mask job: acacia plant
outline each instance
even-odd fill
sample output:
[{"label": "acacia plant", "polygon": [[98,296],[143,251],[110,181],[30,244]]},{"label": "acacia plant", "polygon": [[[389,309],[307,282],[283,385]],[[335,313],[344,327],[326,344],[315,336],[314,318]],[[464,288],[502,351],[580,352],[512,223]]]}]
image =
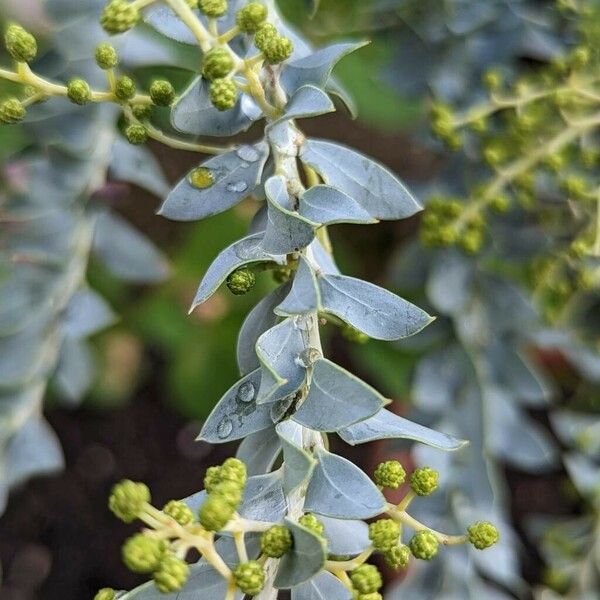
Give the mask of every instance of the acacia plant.
[{"label": "acacia plant", "polygon": [[[329,449],[329,433],[353,445],[384,438],[408,438],[443,450],[458,450],[465,442],[404,419],[385,408],[390,401],[364,382],[323,356],[320,326],[330,320],[355,336],[394,341],[415,334],[432,321],[428,313],[378,286],[338,272],[326,228],[337,223],[369,224],[412,216],[421,207],[404,185],[385,167],[351,149],[329,141],[305,137],[295,121],[334,111],[331,95],[345,99],[344,91],[331,74],[336,62],[362,44],[336,44],[316,51],[282,22],[272,1],[168,0],[161,4],[147,0],[110,0],[99,20],[108,35],[129,32],[143,18],[165,36],[198,46],[198,74],[179,98],[168,80],[153,81],[148,94],[138,91],[132,78],[117,71],[118,53],[109,42],[99,45],[95,54],[98,67],[106,71],[106,86],[96,90],[80,76],[63,84],[38,76],[29,66],[36,40],[17,24],[6,29],[5,44],[17,67],[0,71],[0,76],[33,89],[25,102],[13,97],[1,104],[0,115],[6,124],[24,120],[29,105],[51,96],[64,97],[77,105],[112,103],[121,109],[126,140],[137,145],[151,138],[172,146],[214,155],[187,174],[168,195],[159,213],[174,220],[198,220],[226,210],[251,195],[260,204],[247,235],[222,251],[204,274],[191,309],[206,301],[224,284],[237,296],[251,290],[259,274],[270,270],[279,285],[251,311],[241,329],[236,350],[241,378],[225,393],[204,425],[199,438],[214,443],[243,439],[236,456],[208,470],[202,491],[186,499],[169,501],[161,510],[150,505],[150,492],[144,484],[125,480],[115,486],[108,502],[113,513],[127,523],[139,519],[146,527],[123,544],[123,560],[132,571],[151,574],[153,580],[130,592],[101,589],[95,599],[154,598],[164,593],[213,595],[226,600],[248,596],[276,599],[279,589],[291,589],[294,600],[314,598],[378,600],[382,583],[378,569],[366,561],[378,551],[393,568],[406,568],[410,558],[433,560],[440,546],[470,543],[481,551],[498,541],[498,531],[490,522],[478,521],[456,535],[435,531],[407,512],[415,498],[432,494],[439,486],[439,473],[426,466],[413,471],[405,497],[396,505],[386,501],[384,488],[398,489],[407,477],[399,462],[382,463],[371,477]],[[191,140],[189,136],[233,136],[264,120],[264,136],[256,142],[224,146]],[[153,120],[155,106],[170,107],[175,134],[161,130]],[[202,558],[191,566],[187,560],[194,549]]]}]

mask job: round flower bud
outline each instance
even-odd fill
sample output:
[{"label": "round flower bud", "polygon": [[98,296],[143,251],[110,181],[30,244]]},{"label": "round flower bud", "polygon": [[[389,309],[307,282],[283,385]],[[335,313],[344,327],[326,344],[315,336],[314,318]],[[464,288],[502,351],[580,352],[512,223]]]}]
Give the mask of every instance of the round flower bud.
[{"label": "round flower bud", "polygon": [[501,214],[505,213],[509,210],[510,206],[510,199],[505,194],[500,194],[494,197],[493,197],[489,205],[491,210],[496,213]]},{"label": "round flower bud", "polygon": [[392,489],[397,489],[405,482],[406,473],[400,462],[393,460],[380,463],[377,467],[374,473],[374,480],[377,485]]},{"label": "round flower bud", "polygon": [[239,10],[236,15],[236,23],[240,30],[245,33],[255,33],[260,26],[265,22],[268,14],[267,8],[263,5],[257,2],[251,2]]},{"label": "round flower bud", "polygon": [[91,99],[91,90],[89,84],[84,80],[80,78],[75,78],[70,80],[67,86],[67,97],[74,103],[80,105],[86,105]]},{"label": "round flower bud", "polygon": [[231,519],[235,510],[220,494],[209,494],[207,498],[199,509],[199,520],[202,527],[208,531],[219,532]]},{"label": "round flower bud", "polygon": [[212,18],[223,16],[227,12],[228,8],[228,4],[227,0],[198,0],[198,6],[201,12]]},{"label": "round flower bud", "polygon": [[171,500],[162,509],[164,513],[174,519],[179,525],[186,526],[194,521],[194,515],[192,511],[183,501]]},{"label": "round flower bud", "polygon": [[225,460],[221,467],[219,472],[221,480],[226,481],[232,481],[236,483],[241,487],[245,485],[247,477],[247,472],[246,465],[239,459],[231,457]]},{"label": "round flower bud", "polygon": [[418,496],[427,496],[433,493],[437,489],[439,482],[439,473],[436,471],[428,467],[424,467],[415,470],[411,476],[410,483],[412,489]]},{"label": "round flower bud", "polygon": [[238,91],[234,82],[230,79],[223,78],[213,80],[210,85],[209,92],[211,103],[220,111],[228,110],[234,107],[237,101]]},{"label": "round flower bud", "polygon": [[324,536],[324,526],[313,514],[309,513],[299,518],[299,524],[316,534],[320,536]]},{"label": "round flower bud", "polygon": [[166,80],[154,80],[151,85],[149,92],[152,102],[158,106],[162,106],[166,107],[171,105],[175,98],[175,91],[171,83]]},{"label": "round flower bud", "polygon": [[37,43],[35,37],[20,26],[16,24],[10,24],[5,31],[4,41],[7,51],[12,58],[19,62],[30,62],[37,56]]},{"label": "round flower bud", "polygon": [[164,541],[151,538],[141,534],[136,534],[127,540],[122,548],[122,555],[125,565],[132,571],[138,573],[149,573],[156,570],[166,551],[167,546]]},{"label": "round flower bud", "polygon": [[220,496],[227,504],[229,506],[235,510],[240,505],[242,498],[242,486],[240,486],[238,482],[224,480],[215,485],[211,494]]},{"label": "round flower bud", "polygon": [[136,92],[136,88],[135,84],[131,78],[127,76],[123,75],[117,79],[114,92],[116,97],[121,100],[126,101],[131,99],[135,96]]},{"label": "round flower bud", "polygon": [[257,595],[263,589],[265,581],[265,574],[262,565],[257,561],[249,561],[244,563],[240,563],[233,572],[235,583],[242,593],[252,596]]},{"label": "round flower bud", "polygon": [[473,524],[467,529],[468,539],[469,541],[476,549],[481,550],[488,548],[497,543],[499,539],[499,533],[497,528],[491,523],[486,521],[482,521]]},{"label": "round flower bud", "polygon": [[287,283],[291,277],[292,271],[289,267],[285,266],[277,266],[272,269],[272,277],[275,282],[279,284]]},{"label": "round flower bud", "polygon": [[116,67],[118,63],[118,55],[116,49],[111,45],[107,43],[102,43],[97,46],[95,52],[95,60],[97,64],[101,69],[106,70]]},{"label": "round flower bud", "polygon": [[93,600],[115,600],[116,596],[116,591],[111,588],[102,588],[95,595]]},{"label": "round flower bud", "polygon": [[262,51],[268,64],[278,64],[283,62],[289,58],[293,51],[293,43],[288,37],[277,35],[268,40],[264,45]]},{"label": "round flower bud", "polygon": [[256,278],[253,272],[246,268],[240,268],[229,275],[226,282],[229,289],[234,295],[242,295],[247,293],[256,283]]},{"label": "round flower bud", "polygon": [[383,600],[383,596],[378,592],[374,592],[372,593],[364,594],[360,594],[357,596],[357,600]]},{"label": "round flower bud", "polygon": [[183,560],[171,554],[167,554],[162,560],[153,575],[154,582],[160,592],[165,593],[175,592],[183,587],[189,576],[189,565]]},{"label": "round flower bud", "polygon": [[358,591],[361,594],[369,594],[377,592],[382,586],[382,578],[380,573],[376,566],[368,564],[363,564],[351,571],[350,576],[354,589]]},{"label": "round flower bud", "polygon": [[438,553],[439,542],[433,533],[428,530],[423,530],[416,533],[409,542],[409,547],[411,552],[415,558],[425,560],[430,560]]},{"label": "round flower bud", "polygon": [[20,122],[26,117],[26,110],[21,101],[16,98],[11,98],[0,103],[0,123],[5,124],[15,124]]},{"label": "round flower bud", "polygon": [[281,558],[285,553],[289,551],[293,544],[291,533],[286,527],[279,525],[274,525],[262,534],[261,539],[261,545],[262,553],[271,558]]},{"label": "round flower bud", "polygon": [[387,565],[396,570],[400,568],[405,568],[409,562],[411,553],[409,547],[403,544],[399,544],[387,549],[384,553],[384,559]]},{"label": "round flower bud", "polygon": [[131,108],[132,108],[132,112],[135,118],[141,121],[149,118],[152,112],[153,106],[144,104],[133,104]]},{"label": "round flower bud", "polygon": [[211,493],[216,485],[221,482],[220,472],[221,468],[220,466],[212,466],[207,469],[204,479],[204,487],[207,492]]},{"label": "round flower bud", "polygon": [[391,519],[380,519],[369,524],[369,538],[376,550],[385,551],[398,544],[400,533],[400,527],[398,523]]},{"label": "round flower bud", "polygon": [[257,29],[254,40],[254,43],[257,49],[264,51],[264,49],[270,41],[272,39],[279,35],[278,31],[274,25],[270,23],[264,23]]},{"label": "round flower bud", "polygon": [[140,145],[146,143],[148,138],[148,134],[146,128],[142,124],[136,123],[132,123],[126,127],[125,132],[125,136],[128,142],[134,145]]},{"label": "round flower bud", "polygon": [[124,480],[114,486],[110,495],[108,504],[109,508],[118,518],[127,523],[131,522],[137,518],[144,508],[145,504],[149,503],[151,498],[149,489],[144,483],[138,483],[128,480]]},{"label": "round flower bud", "polygon": [[140,19],[140,13],[138,8],[126,0],[111,0],[105,7],[101,15],[100,23],[104,30],[111,35],[125,32],[131,29],[137,24]]},{"label": "round flower bud", "polygon": [[210,50],[204,55],[202,69],[202,73],[205,78],[211,81],[227,76],[232,70],[234,66],[233,58],[229,52],[224,47],[218,47]]}]

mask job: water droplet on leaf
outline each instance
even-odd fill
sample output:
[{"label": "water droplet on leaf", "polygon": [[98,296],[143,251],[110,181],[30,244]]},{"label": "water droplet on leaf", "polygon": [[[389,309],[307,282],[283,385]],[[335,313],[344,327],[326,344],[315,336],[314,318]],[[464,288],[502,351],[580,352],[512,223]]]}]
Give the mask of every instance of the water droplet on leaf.
[{"label": "water droplet on leaf", "polygon": [[242,181],[237,181],[239,182],[235,182],[229,183],[226,187],[226,189],[231,192],[243,192],[248,188],[248,184],[246,182]]},{"label": "water droplet on leaf", "polygon": [[217,427],[217,434],[221,439],[225,439],[230,436],[233,430],[233,424],[232,420],[228,417],[224,417],[219,423]]},{"label": "water droplet on leaf", "polygon": [[214,176],[211,170],[205,167],[198,167],[190,173],[188,177],[190,184],[197,188],[201,189],[205,189],[211,187],[215,181]]},{"label": "water droplet on leaf", "polygon": [[243,160],[249,162],[256,162],[260,158],[260,154],[258,152],[254,147],[248,145],[244,145],[239,147],[236,151],[237,156]]},{"label": "water droplet on leaf", "polygon": [[236,394],[236,400],[246,403],[252,402],[255,396],[255,387],[251,382],[247,381],[239,386],[238,390]]}]

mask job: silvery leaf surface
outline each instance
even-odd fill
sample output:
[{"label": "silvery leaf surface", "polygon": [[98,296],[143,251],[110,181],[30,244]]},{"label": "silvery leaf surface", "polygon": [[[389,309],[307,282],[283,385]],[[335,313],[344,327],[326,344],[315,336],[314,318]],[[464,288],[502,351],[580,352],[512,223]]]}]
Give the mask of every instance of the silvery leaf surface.
[{"label": "silvery leaf surface", "polygon": [[213,179],[212,184],[205,188],[194,187],[189,179],[189,175],[185,177],[173,188],[157,213],[175,221],[186,221],[199,220],[226,211],[254,192],[259,182],[269,152],[267,144],[260,142],[254,145],[242,145],[235,149],[204,162],[201,166],[209,171]]},{"label": "silvery leaf surface", "polygon": [[262,112],[251,97],[246,94],[240,94],[237,103],[232,109],[225,111],[219,111],[212,103],[210,99],[208,82],[202,77],[196,77],[178,99],[171,112],[171,121],[174,128],[179,131],[192,135],[227,137],[232,136],[247,130],[262,116]]},{"label": "silvery leaf surface", "polygon": [[202,279],[190,310],[192,310],[204,302],[217,291],[218,287],[224,282],[229,274],[242,266],[258,262],[275,262],[279,264],[285,264],[285,256],[276,256],[266,253],[261,246],[262,234],[253,234],[235,242],[220,253],[211,264]]},{"label": "silvery leaf surface", "polygon": [[357,377],[327,359],[320,359],[314,364],[309,392],[301,405],[292,416],[295,421],[313,430],[325,432],[337,431],[345,428],[352,424],[369,418],[376,414],[388,401],[375,390]]},{"label": "silvery leaf surface", "polygon": [[285,524],[292,534],[293,542],[292,549],[283,556],[280,562],[275,581],[275,586],[280,589],[289,589],[304,583],[319,573],[325,565],[327,550],[325,540],[319,535],[286,517]]},{"label": "silvery leaf surface", "polygon": [[293,588],[291,592],[291,600],[352,600],[351,592],[345,587],[337,577],[325,571],[320,573],[305,583]]},{"label": "silvery leaf surface", "polygon": [[386,167],[350,148],[326,140],[307,139],[301,148],[300,155],[301,161],[317,171],[328,185],[338,188],[350,196],[375,219],[387,220],[395,220],[409,217],[421,210],[421,206],[404,185]]},{"label": "silvery leaf surface", "polygon": [[222,443],[242,438],[250,434],[269,428],[272,424],[269,407],[264,405],[257,406],[256,401],[257,393],[260,385],[261,375],[260,369],[256,369],[241,379],[228,390],[219,401],[203,425],[201,432],[198,439],[212,443]]},{"label": "silvery leaf surface", "polygon": [[303,427],[289,419],[277,424],[276,431],[280,439],[283,450],[284,491],[289,494],[300,485],[304,483],[311,473],[316,461],[309,453],[304,450],[302,441],[303,435]]},{"label": "silvery leaf surface", "polygon": [[317,464],[314,470],[307,490],[305,502],[305,511],[327,516],[345,519],[363,519],[376,516],[385,510],[385,499],[370,478],[350,461],[321,449],[316,451]]}]

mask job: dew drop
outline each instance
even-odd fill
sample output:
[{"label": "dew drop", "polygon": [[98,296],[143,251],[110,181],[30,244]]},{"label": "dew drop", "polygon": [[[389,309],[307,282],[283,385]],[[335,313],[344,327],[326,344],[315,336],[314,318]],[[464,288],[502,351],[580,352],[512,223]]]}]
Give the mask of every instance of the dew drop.
[{"label": "dew drop", "polygon": [[244,145],[239,147],[236,151],[237,156],[243,160],[249,162],[256,162],[260,158],[260,154],[258,152],[254,147],[248,145]]},{"label": "dew drop", "polygon": [[255,387],[251,382],[247,381],[240,385],[237,391],[236,396],[236,400],[246,403],[252,402],[255,396]]},{"label": "dew drop", "polygon": [[205,167],[198,167],[191,172],[188,177],[190,184],[197,188],[201,189],[205,189],[210,187],[214,184],[215,180],[214,175],[211,170]]},{"label": "dew drop", "polygon": [[219,438],[224,439],[230,436],[233,430],[233,424],[232,420],[228,417],[224,417],[219,423],[217,427],[217,434]]},{"label": "dew drop", "polygon": [[239,182],[235,182],[229,183],[226,187],[226,189],[231,192],[243,192],[248,188],[248,184],[246,182],[242,181],[237,181]]}]

